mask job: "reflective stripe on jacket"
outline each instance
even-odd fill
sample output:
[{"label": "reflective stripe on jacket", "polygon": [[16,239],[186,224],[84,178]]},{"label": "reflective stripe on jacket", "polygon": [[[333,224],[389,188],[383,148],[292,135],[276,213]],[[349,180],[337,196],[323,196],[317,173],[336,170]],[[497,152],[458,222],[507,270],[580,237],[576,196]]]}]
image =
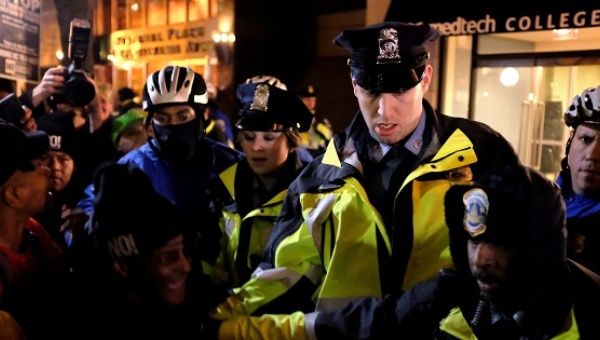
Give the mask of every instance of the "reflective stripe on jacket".
[{"label": "reflective stripe on jacket", "polygon": [[[272,231],[275,219],[279,215],[284,198],[287,193],[287,189],[278,193],[265,203],[249,212],[243,217],[236,211],[230,211],[224,208],[222,214],[220,225],[223,236],[222,247],[222,254],[218,264],[224,272],[220,274],[223,279],[236,286],[246,281],[249,275],[261,261],[252,260],[253,257],[262,259],[265,247]],[[234,202],[236,198],[235,180],[239,162],[220,173],[219,177]],[[240,239],[242,228],[251,228],[247,236]]]},{"label": "reflective stripe on jacket", "polygon": [[[316,302],[316,310],[328,310],[342,306],[349,300],[361,297],[381,297],[391,285],[400,290],[409,289],[417,283],[433,278],[441,268],[452,267],[448,243],[448,231],[444,220],[443,201],[445,193],[453,182],[467,181],[493,167],[518,162],[516,155],[506,140],[484,124],[448,117],[433,112],[430,106],[425,106],[433,131],[432,143],[423,146],[427,152],[416,168],[410,173],[397,191],[394,214],[413,213],[404,225],[385,226],[382,218],[368,199],[365,189],[360,183],[361,165],[356,156],[351,154],[342,159],[341,155],[346,138],[332,139],[321,159],[314,160],[291,186],[275,230],[269,242],[268,261],[260,266],[264,270],[236,291],[237,295],[228,301],[228,311],[234,313],[281,313],[308,308],[305,304],[307,300]],[[392,263],[392,254],[398,251],[390,234],[395,228],[411,228],[412,236],[406,256]],[[404,267],[399,283],[386,281],[380,270],[392,271]]]}]

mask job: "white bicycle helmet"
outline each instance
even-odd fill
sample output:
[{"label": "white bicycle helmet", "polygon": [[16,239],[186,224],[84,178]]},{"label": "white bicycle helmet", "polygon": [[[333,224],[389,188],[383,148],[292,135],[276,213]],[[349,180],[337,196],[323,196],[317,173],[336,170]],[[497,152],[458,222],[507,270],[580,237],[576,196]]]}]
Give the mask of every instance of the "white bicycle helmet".
[{"label": "white bicycle helmet", "polygon": [[585,89],[581,94],[574,97],[572,103],[564,115],[564,120],[566,125],[573,128],[577,127],[579,124],[583,123],[600,124],[600,86],[597,87]]},{"label": "white bicycle helmet", "polygon": [[147,79],[143,93],[143,109],[147,111],[153,111],[157,108],[161,107],[186,104],[190,105],[196,109],[200,108],[208,102],[208,96],[206,84],[202,76],[189,68],[177,66],[167,66],[149,75]]},{"label": "white bicycle helmet", "polygon": [[256,75],[246,80],[245,83],[248,84],[268,83],[270,85],[280,89],[283,90],[287,91],[287,87],[285,83],[284,83],[279,79],[273,76],[267,75]]}]

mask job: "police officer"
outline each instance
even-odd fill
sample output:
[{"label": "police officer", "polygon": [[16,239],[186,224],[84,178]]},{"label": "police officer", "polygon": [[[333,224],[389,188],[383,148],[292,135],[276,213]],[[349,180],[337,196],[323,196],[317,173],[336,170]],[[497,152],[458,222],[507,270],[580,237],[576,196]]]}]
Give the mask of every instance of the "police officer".
[{"label": "police officer", "polygon": [[329,141],[333,135],[331,124],[327,119],[321,116],[317,110],[317,92],[314,85],[303,86],[298,92],[298,95],[309,110],[314,115],[309,130],[301,135],[304,147],[310,151],[314,157],[323,153]]},{"label": "police officer", "polygon": [[278,87],[268,80],[250,81],[237,86],[237,96],[242,105],[236,126],[238,130],[238,143],[245,154],[245,158],[224,171],[215,185],[220,195],[219,200],[222,204],[223,214],[221,226],[225,226],[223,233],[229,246],[225,247],[224,268],[229,277],[228,281],[235,286],[248,280],[252,271],[262,260],[262,255],[275,221],[280,212],[288,187],[307,163],[301,160],[297,151],[301,144],[300,132],[308,129],[312,116],[296,95]]},{"label": "police officer", "polygon": [[266,251],[267,259],[251,279],[220,310],[225,317],[229,313],[290,312],[300,310],[325,310],[338,308],[354,298],[368,296],[379,297],[388,292],[400,292],[435,276],[439,269],[452,266],[448,245],[448,234],[442,207],[444,194],[451,185],[475,179],[485,172],[502,165],[519,163],[517,157],[509,142],[489,127],[481,123],[446,116],[434,110],[423,97],[431,85],[433,69],[427,62],[429,55],[424,43],[438,39],[439,33],[427,25],[411,25],[395,22],[385,22],[363,28],[346,30],[335,39],[335,43],[351,51],[349,62],[352,84],[360,109],[347,129],[331,141],[324,155],[315,159],[292,184]]},{"label": "police officer", "polygon": [[567,208],[567,221],[569,240],[569,255],[596,272],[600,273],[600,231],[598,227],[600,223],[600,87],[586,89],[580,94],[574,97],[572,103],[564,115],[564,121],[571,131],[566,147],[566,156],[561,163],[561,170],[557,179],[557,183],[561,189]]},{"label": "police officer", "polygon": [[421,284],[400,296],[388,295],[382,300],[373,298],[355,301],[342,310],[315,314],[314,328],[317,338],[327,339],[340,338],[380,339],[393,332],[404,339],[598,339],[596,311],[600,298],[598,284],[577,265],[565,259],[565,240],[564,236],[565,210],[559,191],[543,174],[531,168],[517,166],[493,172],[472,184],[453,186],[445,195],[445,207],[450,236],[450,250],[457,268],[442,270],[435,280]]}]

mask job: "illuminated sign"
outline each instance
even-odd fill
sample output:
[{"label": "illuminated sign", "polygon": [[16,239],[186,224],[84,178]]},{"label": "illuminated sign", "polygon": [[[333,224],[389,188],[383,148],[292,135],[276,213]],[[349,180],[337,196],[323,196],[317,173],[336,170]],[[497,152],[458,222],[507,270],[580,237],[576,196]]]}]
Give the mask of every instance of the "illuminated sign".
[{"label": "illuminated sign", "polygon": [[134,61],[142,61],[163,60],[166,58],[180,59],[185,58],[200,58],[205,57],[212,51],[213,47],[212,32],[216,31],[216,22],[211,20],[207,22],[200,22],[140,29],[123,30],[112,33],[110,37],[111,45],[110,54],[114,57],[117,62]]},{"label": "illuminated sign", "polygon": [[[458,6],[453,2],[444,2],[436,3],[434,10],[423,9],[419,10],[419,5],[409,1],[393,0],[387,13],[386,20],[416,23],[426,22],[437,29],[444,35],[463,35],[546,30],[591,27],[600,26],[600,5],[592,1],[571,2],[567,1],[546,1],[542,7],[532,2],[520,1],[517,6],[509,1],[490,1],[479,3],[473,3],[469,8]],[[407,3],[417,7],[406,10]]]}]

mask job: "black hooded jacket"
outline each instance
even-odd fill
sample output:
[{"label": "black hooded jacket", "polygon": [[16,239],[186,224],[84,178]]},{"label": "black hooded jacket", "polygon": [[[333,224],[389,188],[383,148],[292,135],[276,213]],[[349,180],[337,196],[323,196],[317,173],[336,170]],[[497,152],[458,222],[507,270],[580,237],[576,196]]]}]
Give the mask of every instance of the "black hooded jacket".
[{"label": "black hooded jacket", "polygon": [[[363,299],[350,303],[342,310],[317,314],[314,326],[317,338],[356,339],[386,339],[391,334],[410,339],[457,339],[457,333],[451,334],[443,330],[439,323],[453,310],[462,314],[467,326],[463,331],[471,332],[479,339],[549,339],[570,329],[573,311],[581,339],[599,339],[600,333],[594,322],[593,306],[598,304],[600,288],[575,265],[568,261],[565,256],[564,224],[565,218],[564,205],[559,194],[543,176],[534,170],[519,166],[497,174],[486,176],[477,184],[456,186],[450,189],[445,198],[446,218],[450,231],[450,248],[457,270],[443,270],[435,280],[420,284],[403,294],[388,295],[383,299]],[[522,290],[526,292],[519,309],[515,311],[517,322],[503,319],[481,295],[476,282],[470,272],[467,254],[467,241],[470,237],[463,226],[465,208],[462,200],[466,191],[477,187],[484,188],[491,202],[487,223],[488,230],[480,236],[475,237],[491,242],[510,244],[517,249],[517,256],[523,257],[518,263],[523,265],[520,272]]]}]

